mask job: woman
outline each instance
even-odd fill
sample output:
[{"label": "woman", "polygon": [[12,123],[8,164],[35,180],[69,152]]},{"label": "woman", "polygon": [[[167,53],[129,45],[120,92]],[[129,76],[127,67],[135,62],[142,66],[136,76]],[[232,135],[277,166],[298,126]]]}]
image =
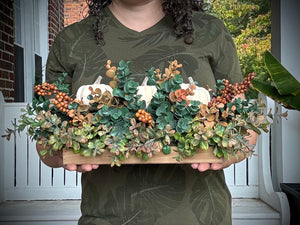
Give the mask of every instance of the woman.
[{"label": "woman", "polygon": [[[100,74],[104,74],[106,70],[104,65],[107,59],[111,59],[116,64],[121,60],[132,61],[131,70],[135,75],[136,81],[142,81],[146,70],[153,66],[163,68],[172,60],[176,59],[184,65],[181,73],[186,83],[189,75],[201,86],[208,85],[213,88],[217,79],[226,78],[233,82],[241,81],[241,75],[235,47],[231,37],[223,23],[214,17],[204,14],[198,1],[188,0],[102,0],[88,0],[90,16],[78,23],[71,25],[58,34],[50,52],[47,64],[47,78],[49,82],[54,82],[62,72],[68,72],[67,80],[70,84],[74,93],[81,85],[93,83]],[[190,225],[194,224],[213,225],[224,225],[231,224],[231,196],[226,185],[223,170],[237,161],[234,157],[221,164],[163,165],[123,165],[119,168],[112,168],[108,166],[88,165],[62,165],[61,155],[58,153],[53,157],[42,158],[44,162],[51,167],[63,167],[68,170],[84,172],[82,176],[82,202],[81,207],[82,215],[78,224],[155,224]],[[102,83],[109,82],[105,76]],[[37,148],[39,152],[42,147],[38,145]],[[242,155],[239,160],[243,160]]]}]

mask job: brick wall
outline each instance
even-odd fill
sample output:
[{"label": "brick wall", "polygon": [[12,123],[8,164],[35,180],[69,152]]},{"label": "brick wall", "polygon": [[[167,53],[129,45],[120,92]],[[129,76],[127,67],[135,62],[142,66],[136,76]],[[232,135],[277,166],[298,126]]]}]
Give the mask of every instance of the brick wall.
[{"label": "brick wall", "polygon": [[13,17],[14,19],[13,12],[13,0],[2,0],[0,3],[0,61],[0,91],[4,94],[5,101],[10,102],[14,101],[14,24]]},{"label": "brick wall", "polygon": [[82,20],[87,15],[88,9],[87,5],[85,0],[64,0],[64,25],[67,26],[75,22]]},{"label": "brick wall", "polygon": [[64,25],[64,0],[48,0],[48,12],[49,18],[48,16],[49,42],[49,48],[51,48],[54,39],[58,32],[63,29]]}]

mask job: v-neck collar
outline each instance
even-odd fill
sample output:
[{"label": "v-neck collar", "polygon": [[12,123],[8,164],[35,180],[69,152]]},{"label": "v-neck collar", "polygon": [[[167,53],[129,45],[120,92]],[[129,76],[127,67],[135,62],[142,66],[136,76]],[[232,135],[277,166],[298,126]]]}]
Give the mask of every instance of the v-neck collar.
[{"label": "v-neck collar", "polygon": [[152,26],[142,31],[138,31],[131,29],[127,27],[118,20],[113,14],[109,8],[110,7],[105,7],[104,10],[105,12],[111,20],[116,25],[122,30],[130,34],[132,34],[138,36],[143,36],[147,34],[152,32],[152,31],[157,29],[161,27],[166,27],[167,20],[166,16],[165,16]]}]

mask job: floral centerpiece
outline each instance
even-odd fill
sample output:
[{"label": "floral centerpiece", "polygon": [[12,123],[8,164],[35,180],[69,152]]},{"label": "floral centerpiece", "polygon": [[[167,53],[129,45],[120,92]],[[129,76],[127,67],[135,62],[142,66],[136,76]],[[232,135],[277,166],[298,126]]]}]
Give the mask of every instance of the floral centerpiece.
[{"label": "floral centerpiece", "polygon": [[206,150],[210,148],[215,156],[221,158],[228,158],[230,154],[235,155],[240,151],[248,153],[251,149],[247,141],[248,129],[260,134],[260,129],[266,131],[269,124],[267,117],[263,113],[264,105],[261,101],[251,102],[235,97],[241,93],[247,91],[255,74],[249,74],[245,80],[240,83],[230,84],[226,79],[217,81],[216,91],[212,92],[209,88],[198,87],[190,77],[190,84],[184,84],[179,70],[182,65],[175,61],[169,63],[169,67],[165,69],[163,74],[159,69],[152,68],[147,71],[145,80],[142,85],[132,79],[130,68],[130,62],[120,61],[118,67],[112,66],[108,59],[106,76],[111,78],[109,85],[100,84],[100,79],[94,84],[82,86],[78,91],[76,97],[69,96],[69,86],[63,82],[67,74],[62,74],[56,83],[51,84],[45,83],[35,86],[34,91],[36,96],[33,100],[32,104],[28,104],[18,122],[14,124],[14,129],[7,129],[6,138],[27,128],[27,134],[33,139],[44,145],[45,150],[41,151],[41,155],[51,154],[55,151],[65,150],[86,157],[94,157],[109,152],[111,156],[111,165],[120,165],[134,155],[146,162],[160,152],[168,155],[171,151],[171,146],[175,146],[176,155],[174,161],[180,162],[189,157],[193,157],[199,149]]}]

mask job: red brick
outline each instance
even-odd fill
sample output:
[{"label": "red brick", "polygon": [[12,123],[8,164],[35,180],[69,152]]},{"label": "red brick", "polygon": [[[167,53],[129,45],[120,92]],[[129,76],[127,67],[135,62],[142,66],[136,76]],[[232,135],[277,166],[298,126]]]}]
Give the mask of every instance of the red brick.
[{"label": "red brick", "polygon": [[9,42],[10,44],[14,44],[14,39],[11,35],[9,38]]},{"label": "red brick", "polygon": [[9,92],[9,96],[14,98],[15,96],[15,91],[14,90]]},{"label": "red brick", "polygon": [[1,50],[5,50],[5,43],[0,40],[0,48]]},{"label": "red brick", "polygon": [[8,36],[8,35],[3,32],[1,32],[1,39],[6,42],[8,42],[9,41]]},{"label": "red brick", "polygon": [[4,97],[8,97],[9,95],[9,91],[4,89],[2,90],[1,90],[4,96]]},{"label": "red brick", "polygon": [[2,52],[2,56],[1,59],[3,59],[7,61],[11,61],[10,58],[10,54],[9,54],[6,52]]},{"label": "red brick", "polygon": [[13,27],[5,25],[4,28],[4,30],[7,34],[12,35],[13,35]]},{"label": "red brick", "polygon": [[13,19],[12,18],[8,16],[3,13],[0,14],[1,18],[1,22],[2,22],[10,26],[13,26]]},{"label": "red brick", "polygon": [[6,88],[11,89],[15,88],[14,87],[14,82],[12,81],[6,81],[5,84]]},{"label": "red brick", "polygon": [[13,73],[9,73],[9,79],[14,81],[15,79],[15,74]]},{"label": "red brick", "polygon": [[14,49],[12,45],[8,44],[4,44],[5,46],[4,50],[9,52],[13,53]]},{"label": "red brick", "polygon": [[1,7],[0,15],[1,19],[0,28],[1,33],[0,40],[0,82],[1,84],[0,89],[2,92],[6,101],[14,101],[14,93],[10,93],[10,91],[13,91],[14,85],[14,77],[13,73],[14,67],[14,55],[13,57],[14,51],[14,27],[13,4],[13,0],[2,0],[0,3],[0,9]]},{"label": "red brick", "polygon": [[85,17],[88,10],[86,6],[86,4],[85,0],[81,0],[75,1],[66,0],[64,1],[65,9],[65,26],[77,22],[81,20]]},{"label": "red brick", "polygon": [[1,90],[1,89],[5,88],[5,81],[1,79],[0,80],[0,92]]},{"label": "red brick", "polygon": [[63,28],[64,23],[63,6],[64,8],[63,0],[48,0],[48,22],[49,44],[49,48],[50,48],[53,42],[54,37],[56,36],[59,31]]},{"label": "red brick", "polygon": [[10,72],[4,71],[0,71],[2,72],[1,75],[2,73],[2,78],[5,79],[9,79],[10,78],[9,73]]},{"label": "red brick", "polygon": [[7,62],[2,60],[0,60],[0,68],[11,71],[13,70],[13,67],[12,63]]}]

